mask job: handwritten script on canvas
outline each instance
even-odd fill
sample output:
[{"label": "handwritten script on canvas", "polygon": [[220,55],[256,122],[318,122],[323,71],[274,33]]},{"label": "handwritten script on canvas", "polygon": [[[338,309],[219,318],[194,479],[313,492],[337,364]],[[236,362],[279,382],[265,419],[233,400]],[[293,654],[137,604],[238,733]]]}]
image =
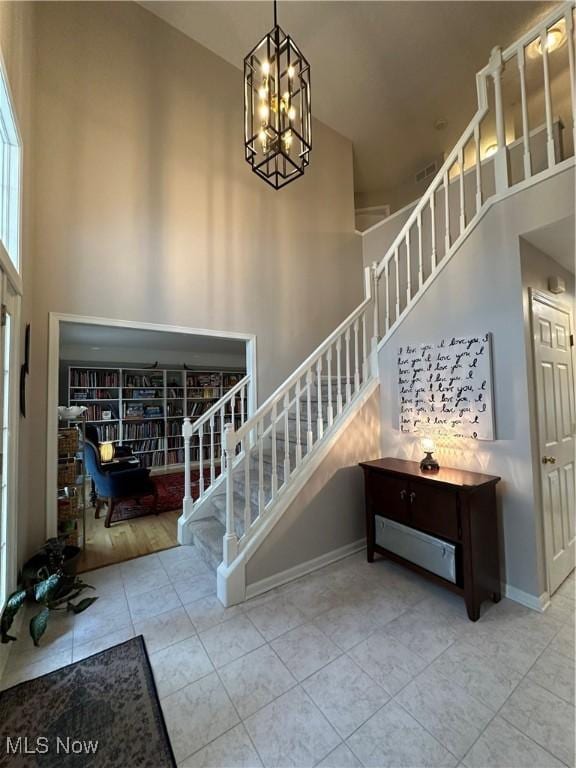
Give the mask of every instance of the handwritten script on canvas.
[{"label": "handwritten script on canvas", "polygon": [[477,336],[448,338],[436,343],[400,347],[398,354],[398,374],[400,406],[400,431],[407,433],[419,433],[426,436],[443,435],[490,440],[494,439],[491,375],[491,354],[490,333]]}]

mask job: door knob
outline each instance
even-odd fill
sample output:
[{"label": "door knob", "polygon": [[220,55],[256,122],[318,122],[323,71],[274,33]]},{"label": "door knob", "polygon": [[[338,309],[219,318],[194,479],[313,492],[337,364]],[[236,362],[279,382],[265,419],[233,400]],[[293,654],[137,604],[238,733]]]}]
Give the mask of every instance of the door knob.
[{"label": "door knob", "polygon": [[404,489],[400,491],[400,498],[403,502],[405,500],[407,493],[405,489]]},{"label": "door knob", "polygon": [[416,497],[416,493],[415,492],[411,492],[410,495],[410,503],[413,503]]},{"label": "door knob", "polygon": [[556,458],[551,456],[543,456],[542,459],[542,463],[545,464],[549,463],[551,464],[555,464],[556,462]]}]

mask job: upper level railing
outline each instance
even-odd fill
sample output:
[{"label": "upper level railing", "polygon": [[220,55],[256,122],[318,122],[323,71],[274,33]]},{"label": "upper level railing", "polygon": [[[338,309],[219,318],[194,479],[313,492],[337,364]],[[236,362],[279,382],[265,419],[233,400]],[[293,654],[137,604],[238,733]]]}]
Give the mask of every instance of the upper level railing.
[{"label": "upper level railing", "polygon": [[[477,74],[478,109],[435,177],[376,268],[375,299],[377,306],[379,336],[384,337],[393,331],[475,225],[490,203],[518,184],[528,183],[552,171],[573,154],[576,143],[576,102],[574,36],[574,2],[556,7],[541,23],[504,51],[494,47],[487,66]],[[564,135],[564,124],[570,124],[570,130]],[[521,143],[515,136],[521,133]]]},{"label": "upper level railing", "polygon": [[[195,502],[202,500],[214,486],[215,480],[225,469],[225,454],[223,449],[224,427],[229,423],[241,428],[248,417],[248,396],[251,380],[250,375],[246,375],[193,423],[188,416],[184,419],[182,432],[184,443],[185,486],[183,504],[183,515],[185,522],[192,514]],[[198,474],[196,499],[193,499],[191,471],[192,463],[197,467]]]}]

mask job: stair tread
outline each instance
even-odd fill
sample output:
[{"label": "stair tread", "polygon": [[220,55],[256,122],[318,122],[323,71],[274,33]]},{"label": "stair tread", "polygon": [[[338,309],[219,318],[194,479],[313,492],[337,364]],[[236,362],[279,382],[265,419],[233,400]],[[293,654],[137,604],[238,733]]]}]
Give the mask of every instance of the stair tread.
[{"label": "stair tread", "polygon": [[210,517],[190,523],[190,530],[193,538],[194,544],[203,559],[209,566],[215,570],[222,560],[223,542],[223,537],[225,534],[225,528],[219,520],[215,517]]}]

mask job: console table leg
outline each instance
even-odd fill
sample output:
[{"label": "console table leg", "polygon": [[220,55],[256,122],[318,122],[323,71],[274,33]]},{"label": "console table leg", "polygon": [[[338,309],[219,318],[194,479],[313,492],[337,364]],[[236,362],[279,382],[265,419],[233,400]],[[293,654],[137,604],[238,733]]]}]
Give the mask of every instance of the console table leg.
[{"label": "console table leg", "polygon": [[467,614],[470,620],[476,622],[480,617],[480,604],[474,600],[469,598],[465,600]]}]

